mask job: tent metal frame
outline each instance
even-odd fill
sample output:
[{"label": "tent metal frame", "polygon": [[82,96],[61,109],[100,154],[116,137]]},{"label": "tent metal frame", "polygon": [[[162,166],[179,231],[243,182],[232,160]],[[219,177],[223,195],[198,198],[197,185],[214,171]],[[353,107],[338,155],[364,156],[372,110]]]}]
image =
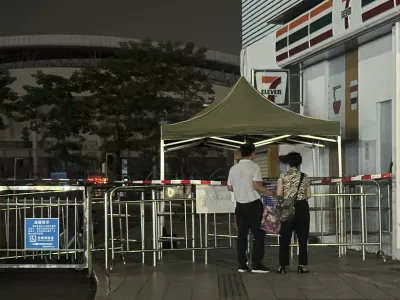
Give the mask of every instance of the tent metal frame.
[{"label": "tent metal frame", "polygon": [[[233,151],[238,150],[242,144],[246,143],[251,136],[245,136],[243,141],[222,137],[206,137],[185,139],[168,143],[162,139],[160,141],[160,180],[165,180],[165,153],[196,146],[203,144],[211,147],[220,148]],[[336,139],[311,135],[282,135],[278,136],[274,136],[260,141],[254,142],[256,148],[277,143],[292,142],[289,144],[306,145],[313,147],[311,148],[320,147],[324,147],[326,146],[320,142],[333,142],[337,143],[338,153],[338,172],[339,177],[343,177],[342,160],[342,143],[341,136],[337,136]],[[307,140],[305,141],[301,138],[318,141],[319,142],[311,142]]]}]

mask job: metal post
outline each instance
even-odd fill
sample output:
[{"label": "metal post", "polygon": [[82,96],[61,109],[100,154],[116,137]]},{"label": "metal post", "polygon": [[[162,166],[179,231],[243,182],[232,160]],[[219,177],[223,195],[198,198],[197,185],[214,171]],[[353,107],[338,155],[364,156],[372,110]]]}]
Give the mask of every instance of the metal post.
[{"label": "metal post", "polygon": [[109,192],[105,193],[104,202],[104,216],[105,220],[104,227],[104,233],[105,231],[104,238],[105,256],[105,270],[108,271],[109,269],[108,249],[108,204]]},{"label": "metal post", "polygon": [[[300,108],[300,115],[303,115],[304,117],[304,108],[303,85],[303,65],[301,62],[299,65],[299,82],[300,80],[299,86],[299,90]],[[289,89],[290,91],[290,88]],[[290,95],[289,96],[290,98]]]},{"label": "metal post", "polygon": [[[353,244],[353,203],[352,199],[353,199],[351,195],[349,199],[350,221],[350,243]],[[350,187],[349,188],[350,190]],[[351,191],[350,192],[351,194]]]},{"label": "metal post", "polygon": [[[343,243],[346,244],[343,248],[344,253],[342,254],[347,255],[347,240],[348,242],[347,235],[347,214],[346,197],[348,196],[343,196],[343,234],[344,235],[343,238],[344,238]],[[345,186],[343,186],[343,192],[346,194],[350,194],[350,190],[348,193],[346,192],[348,189],[347,190]]]},{"label": "metal post", "polygon": [[[160,180],[165,180],[165,153],[164,140],[161,139],[160,142]],[[163,236],[163,229],[165,225],[165,220],[164,216],[161,216],[158,221],[159,221],[159,236]],[[159,205],[159,212],[164,213],[165,211],[165,202],[161,201]],[[160,196],[160,200],[164,199],[165,190],[163,189],[162,188],[162,193]],[[159,251],[159,256],[161,260],[161,258],[163,253]],[[158,217],[158,212],[157,214],[157,219]],[[162,244],[160,247],[162,248]]]},{"label": "metal post", "polygon": [[[145,199],[145,195],[143,191],[141,195],[140,210],[141,229],[141,240],[142,258],[142,264],[146,263],[145,262],[145,219],[145,205],[144,201]],[[127,235],[128,245],[129,247],[129,242],[128,237]],[[126,215],[128,215],[128,210],[126,210]],[[154,199],[155,198],[151,199],[154,200]]]},{"label": "metal post", "polygon": [[[342,158],[342,148],[341,137],[340,134],[337,138],[338,154],[338,175],[340,178],[343,177]],[[339,212],[341,216],[342,222],[343,223],[343,197],[339,196],[338,202],[339,208]],[[342,244],[344,239],[343,236],[344,236],[343,229],[343,225],[342,223],[340,227],[341,236],[342,235],[340,238],[342,241]],[[339,192],[340,194],[343,189],[343,184],[341,181],[339,184]],[[339,250],[340,256],[343,254],[343,246],[339,246]]]},{"label": "metal post", "polygon": [[378,253],[382,254],[382,215],[381,198],[381,190],[379,184],[377,184],[378,194],[378,209],[379,231],[379,251]]},{"label": "metal post", "polygon": [[[194,192],[192,188],[191,195],[192,195],[191,206],[191,211],[192,217],[191,215],[192,227],[192,248],[194,249],[196,245],[195,234],[195,201],[193,201],[193,198],[195,198]],[[192,261],[195,262],[195,250],[193,250],[192,253]],[[185,212],[185,219],[186,217],[186,210]],[[201,235],[200,238],[201,240]],[[186,204],[186,201],[185,202]],[[187,244],[187,241],[186,242]]]},{"label": "metal post", "polygon": [[[339,211],[338,196],[336,196],[334,197],[335,203],[335,218],[336,236],[336,243],[339,244],[340,244],[340,228]],[[341,257],[340,246],[338,248],[338,253],[339,257]]]},{"label": "metal post", "polygon": [[92,254],[93,243],[92,238],[93,227],[92,216],[92,196],[91,198],[92,187],[88,187],[86,190],[86,212],[85,210],[86,218],[86,247],[85,251],[86,251],[85,255],[87,260],[88,274],[89,277],[91,277],[93,269]]},{"label": "metal post", "polygon": [[157,205],[156,200],[157,202],[155,190],[153,188],[152,190],[152,218],[153,242],[153,266],[155,266],[157,265],[157,261],[158,245],[158,238],[157,225],[158,227],[157,220]]},{"label": "metal post", "polygon": [[320,222],[321,238],[321,243],[325,242],[324,241],[324,216],[323,201],[323,197],[319,196],[320,202]]},{"label": "metal post", "polygon": [[160,180],[164,180],[165,178],[165,161],[164,144],[164,140],[161,140],[160,143]]},{"label": "metal post", "polygon": [[387,186],[387,207],[388,225],[388,231],[391,232],[392,232],[392,213],[391,215],[392,209],[391,210],[392,205],[391,202],[392,196],[391,191],[390,184],[388,181]]},{"label": "metal post", "polygon": [[207,251],[208,245],[208,214],[205,214],[205,219],[204,223],[205,229],[204,227],[204,232],[205,242],[204,240],[205,246],[205,264],[208,264],[208,249]]},{"label": "metal post", "polygon": [[[361,233],[362,251],[362,255],[364,261],[365,259],[365,224],[364,226],[365,222],[364,213],[365,212],[364,207],[365,200],[363,195],[361,195],[360,198],[360,203],[361,221]],[[364,192],[364,188],[362,184],[360,188],[360,193],[363,194]]]},{"label": "metal post", "polygon": [[111,192],[109,196],[110,220],[110,229],[111,247],[111,258],[110,269],[112,269],[114,261],[115,261],[115,257],[114,238],[114,231],[113,212],[113,192]]}]

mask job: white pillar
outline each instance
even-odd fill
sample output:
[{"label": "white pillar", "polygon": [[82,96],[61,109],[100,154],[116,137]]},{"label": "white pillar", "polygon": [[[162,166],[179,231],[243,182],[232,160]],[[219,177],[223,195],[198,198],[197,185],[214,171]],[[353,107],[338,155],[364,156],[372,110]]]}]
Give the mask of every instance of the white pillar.
[{"label": "white pillar", "polygon": [[392,173],[393,171],[393,190],[392,209],[393,227],[392,256],[396,259],[400,259],[400,202],[395,200],[400,198],[400,190],[398,178],[400,178],[400,155],[397,154],[396,149],[400,149],[400,125],[400,105],[398,105],[398,101],[400,101],[400,23],[398,21],[393,28],[393,42],[392,46],[394,63],[393,62],[394,70],[394,93],[392,101],[393,105],[394,105],[393,114],[394,125],[392,145],[396,145],[392,150],[393,161],[394,163]]}]

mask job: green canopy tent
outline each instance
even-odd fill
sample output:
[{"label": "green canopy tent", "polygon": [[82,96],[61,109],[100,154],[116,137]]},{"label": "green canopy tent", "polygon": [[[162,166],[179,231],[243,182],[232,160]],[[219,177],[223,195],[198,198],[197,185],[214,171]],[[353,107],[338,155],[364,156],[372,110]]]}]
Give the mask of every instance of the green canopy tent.
[{"label": "green canopy tent", "polygon": [[161,126],[161,144],[160,167],[161,179],[164,179],[164,153],[166,152],[203,144],[216,147],[222,147],[233,150],[239,148],[241,144],[251,139],[255,140],[254,144],[258,147],[279,142],[306,144],[314,146],[325,146],[320,142],[338,142],[339,174],[342,177],[340,123],[335,121],[329,121],[303,116],[281,107],[268,100],[249,84],[250,83],[242,76],[235,85],[226,94],[218,98],[210,105],[193,117],[185,121]]}]

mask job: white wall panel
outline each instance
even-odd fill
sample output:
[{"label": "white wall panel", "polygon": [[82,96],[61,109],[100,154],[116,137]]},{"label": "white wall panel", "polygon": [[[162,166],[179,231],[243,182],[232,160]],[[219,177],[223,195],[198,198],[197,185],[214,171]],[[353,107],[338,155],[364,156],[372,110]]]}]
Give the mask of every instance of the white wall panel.
[{"label": "white wall panel", "polygon": [[393,93],[393,80],[392,63],[393,65],[392,47],[392,39],[390,34],[362,46],[359,49],[359,121],[360,159],[359,164],[361,173],[376,173],[381,172],[381,160],[378,154],[379,150],[377,147],[380,143],[380,126],[379,117],[377,113],[380,102],[392,99]]},{"label": "white wall panel", "polygon": [[267,0],[269,1],[261,0],[242,0],[242,47],[244,48],[249,46],[260,40],[276,30],[281,26],[267,23],[272,19],[293,6],[301,2],[303,0]]},{"label": "white wall panel", "polygon": [[249,47],[242,50],[241,53],[241,75],[245,77],[251,83],[251,69],[280,69],[276,63],[275,44],[275,34],[271,34],[254,44]]}]

